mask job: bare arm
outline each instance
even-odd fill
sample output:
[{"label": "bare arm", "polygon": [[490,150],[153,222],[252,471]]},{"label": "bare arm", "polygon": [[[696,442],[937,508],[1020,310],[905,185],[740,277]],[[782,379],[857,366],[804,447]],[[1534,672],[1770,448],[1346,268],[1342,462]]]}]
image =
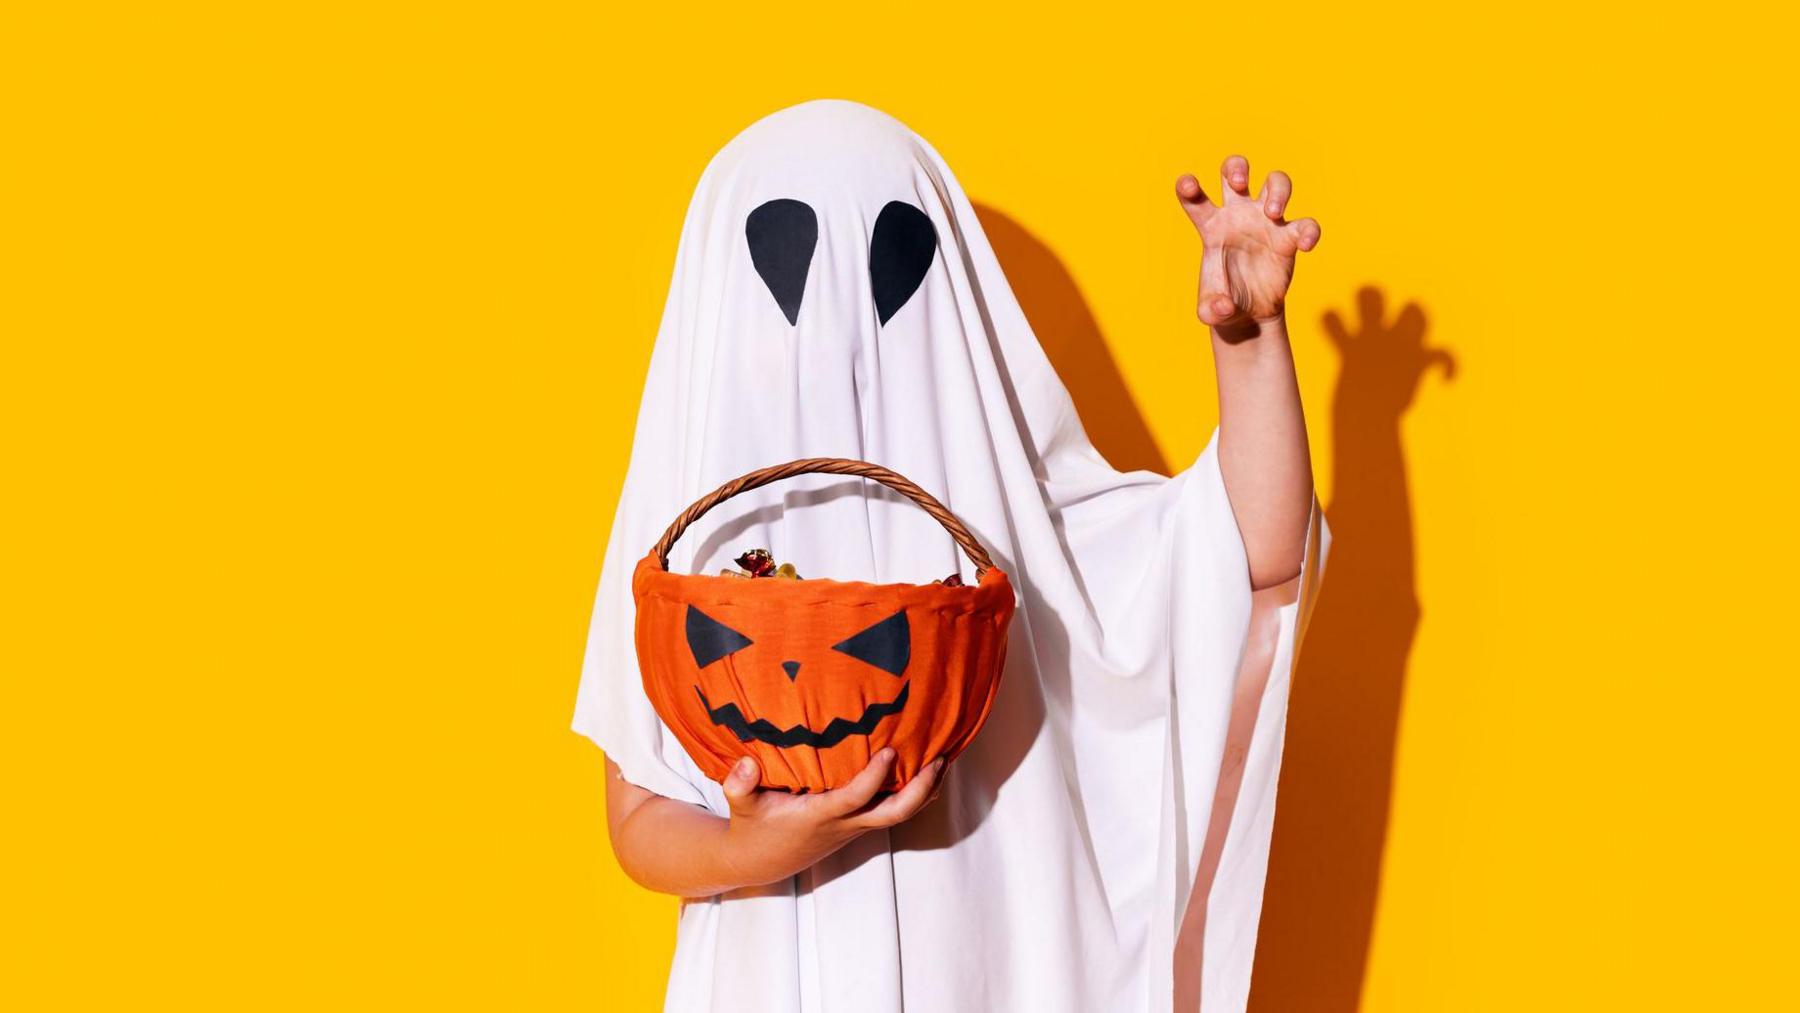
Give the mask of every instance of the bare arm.
[{"label": "bare arm", "polygon": [[884,749],[850,782],[834,791],[802,796],[757,789],[759,774],[754,761],[746,756],[722,785],[731,809],[727,820],[700,807],[661,796],[626,781],[610,757],[606,765],[606,797],[609,834],[615,855],[628,876],[645,888],[684,897],[702,897],[783,880],[810,866],[867,831],[891,826],[910,818],[934,797],[944,763],[936,760],[899,791],[878,800],[874,797],[893,765],[893,751]]},{"label": "bare arm", "polygon": [[1292,187],[1286,173],[1272,171],[1257,198],[1250,197],[1248,160],[1232,155],[1221,167],[1224,201],[1213,206],[1192,174],[1177,180],[1177,196],[1204,240],[1197,316],[1211,328],[1220,407],[1220,465],[1232,509],[1245,544],[1252,586],[1258,589],[1282,583],[1300,573],[1313,494],[1308,443],[1283,307],[1298,253],[1314,248],[1321,234],[1317,223],[1309,218],[1288,222],[1282,218]]}]

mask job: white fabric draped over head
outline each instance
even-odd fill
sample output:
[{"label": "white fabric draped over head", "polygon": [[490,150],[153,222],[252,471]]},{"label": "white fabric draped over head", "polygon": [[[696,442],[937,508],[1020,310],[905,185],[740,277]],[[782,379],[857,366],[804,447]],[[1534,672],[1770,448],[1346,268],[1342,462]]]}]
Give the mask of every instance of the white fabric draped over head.
[{"label": "white fabric draped over head", "polygon": [[[682,904],[669,1010],[1167,1010],[1175,1000],[1177,938],[1208,1012],[1244,1007],[1266,863],[1288,675],[1329,537],[1315,506],[1305,574],[1282,592],[1255,599],[1213,443],[1175,477],[1114,470],[1091,446],[1065,389],[1030,329],[963,190],[934,148],[896,119],[857,103],[824,99],[781,110],[743,130],[705,168],[686,217],[600,581],[574,719],[636,785],[725,814],[722,790],[702,775],[648,705],[636,669],[630,571],[677,512],[721,482],[762,466],[801,457],[845,457],[881,463],[929,489],[983,541],[1019,591],[1005,675],[987,729],[948,772],[940,799],[908,824],[867,836],[786,884]],[[806,574],[882,582],[923,582],[972,569],[944,529],[903,497],[860,479],[808,475],[734,497],[697,522],[673,548],[670,570],[713,573],[747,547],[766,546]],[[896,307],[894,267],[919,251],[904,245],[872,248],[877,221],[894,201],[923,213],[936,239],[916,286]],[[755,257],[745,229],[753,212],[773,201],[800,201],[817,224],[810,255],[802,258],[804,228],[764,236]],[[1250,650],[1258,602],[1266,613],[1264,650]]]}]

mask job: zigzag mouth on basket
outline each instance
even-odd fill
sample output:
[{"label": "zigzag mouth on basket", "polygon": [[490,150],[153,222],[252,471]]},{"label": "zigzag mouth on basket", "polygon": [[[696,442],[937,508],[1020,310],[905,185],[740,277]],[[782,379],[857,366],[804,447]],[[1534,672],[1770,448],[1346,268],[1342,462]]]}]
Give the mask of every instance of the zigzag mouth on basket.
[{"label": "zigzag mouth on basket", "polygon": [[871,734],[882,719],[900,711],[907,701],[910,685],[909,679],[891,702],[869,704],[859,719],[833,718],[823,730],[815,731],[803,725],[782,729],[766,719],[747,720],[738,705],[728,702],[714,709],[698,685],[694,688],[714,724],[726,727],[741,741],[757,741],[783,748],[803,745],[815,748],[826,748],[836,745],[849,736]]}]

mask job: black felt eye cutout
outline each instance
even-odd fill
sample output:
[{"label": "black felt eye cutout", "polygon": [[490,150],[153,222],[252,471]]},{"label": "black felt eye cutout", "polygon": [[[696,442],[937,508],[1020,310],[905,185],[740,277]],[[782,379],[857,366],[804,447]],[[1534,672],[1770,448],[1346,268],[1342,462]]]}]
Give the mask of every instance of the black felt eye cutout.
[{"label": "black felt eye cutout", "polygon": [[698,668],[703,668],[721,658],[751,645],[752,641],[747,637],[689,605],[686,613],[685,624],[686,639]]},{"label": "black felt eye cutout", "polygon": [[843,653],[897,676],[904,672],[910,659],[910,631],[906,612],[903,610],[834,645],[832,649]]},{"label": "black felt eye cutout", "polygon": [[928,216],[918,208],[901,201],[889,201],[878,215],[872,232],[869,264],[874,299],[880,321],[883,325],[907,302],[920,286],[935,256],[937,243],[935,230]]},{"label": "black felt eye cutout", "polygon": [[768,201],[751,211],[746,220],[745,232],[752,263],[790,324],[796,323],[810,265],[818,239],[818,225],[816,213],[802,201],[782,198]]}]

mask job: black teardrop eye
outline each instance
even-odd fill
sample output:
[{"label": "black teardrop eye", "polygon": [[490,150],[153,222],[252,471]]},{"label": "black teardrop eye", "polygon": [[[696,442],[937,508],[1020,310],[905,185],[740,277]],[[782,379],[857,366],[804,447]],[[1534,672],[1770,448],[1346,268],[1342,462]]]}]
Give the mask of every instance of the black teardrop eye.
[{"label": "black teardrop eye", "polygon": [[792,199],[775,199],[758,206],[747,216],[745,231],[752,263],[790,324],[796,323],[811,260],[817,243],[818,227],[816,214],[806,203]]},{"label": "black teardrop eye", "polygon": [[698,667],[703,668],[721,658],[751,645],[749,638],[712,618],[691,605],[686,612],[685,630],[687,641]]},{"label": "black teardrop eye", "polygon": [[834,650],[841,652],[897,676],[902,674],[906,668],[910,657],[910,631],[905,611],[901,611],[832,646]]},{"label": "black teardrop eye", "polygon": [[883,207],[873,228],[869,260],[873,294],[880,322],[884,324],[907,302],[920,286],[934,258],[937,244],[935,230],[928,216],[918,208],[901,201],[891,201]]}]

